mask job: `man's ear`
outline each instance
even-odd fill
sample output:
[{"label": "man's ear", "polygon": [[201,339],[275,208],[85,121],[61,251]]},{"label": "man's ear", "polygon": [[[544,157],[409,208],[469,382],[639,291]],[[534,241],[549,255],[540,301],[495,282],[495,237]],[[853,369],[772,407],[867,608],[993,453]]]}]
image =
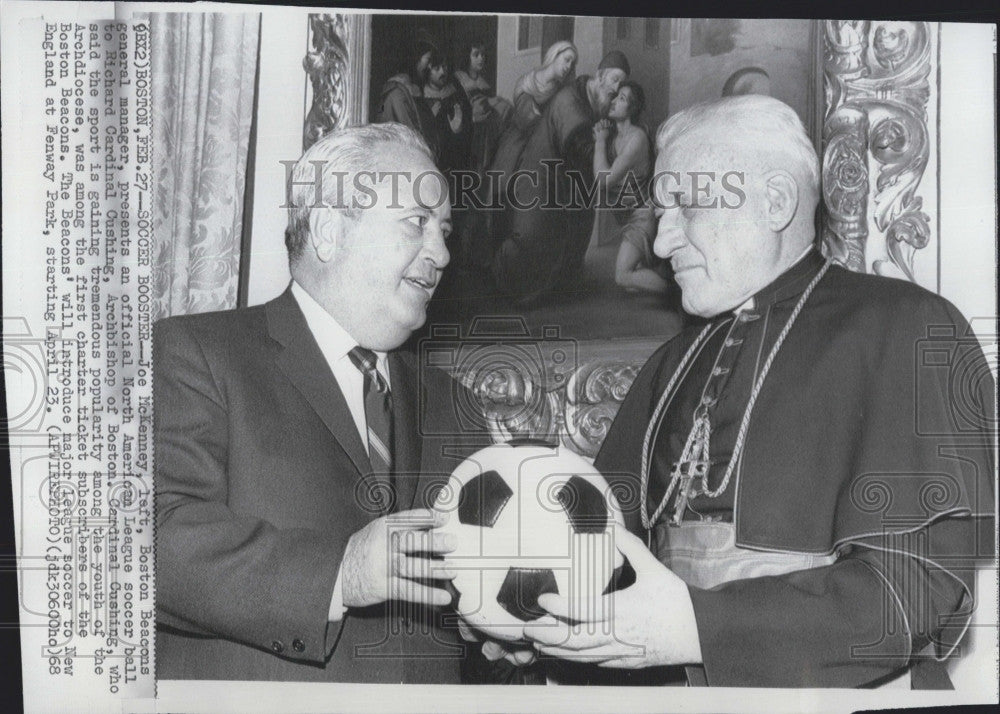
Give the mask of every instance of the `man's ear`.
[{"label": "man's ear", "polygon": [[309,220],[309,230],[311,249],[314,250],[319,260],[325,263],[333,259],[336,252],[337,244],[343,228],[342,223],[343,219],[342,212],[329,208],[315,208],[310,211]]},{"label": "man's ear", "polygon": [[786,171],[777,170],[768,173],[765,178],[765,186],[767,201],[767,222],[773,232],[780,233],[789,225],[796,213],[799,199],[797,183],[792,175]]}]

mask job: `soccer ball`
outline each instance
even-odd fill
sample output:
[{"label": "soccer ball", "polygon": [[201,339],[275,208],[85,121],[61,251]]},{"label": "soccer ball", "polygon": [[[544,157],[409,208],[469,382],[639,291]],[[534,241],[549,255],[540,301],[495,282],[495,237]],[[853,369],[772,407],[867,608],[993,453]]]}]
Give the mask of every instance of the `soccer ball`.
[{"label": "soccer ball", "polygon": [[457,467],[437,498],[433,508],[450,513],[449,521],[439,530],[457,535],[457,550],[447,557],[456,564],[456,576],[452,582],[457,594],[456,611],[469,625],[495,638],[510,641],[522,640],[524,626],[546,614],[536,601],[544,593],[557,593],[596,606],[610,589],[624,559],[614,546],[613,524],[623,525],[621,510],[605,479],[584,459],[566,448],[531,439],[519,439],[480,450]]}]

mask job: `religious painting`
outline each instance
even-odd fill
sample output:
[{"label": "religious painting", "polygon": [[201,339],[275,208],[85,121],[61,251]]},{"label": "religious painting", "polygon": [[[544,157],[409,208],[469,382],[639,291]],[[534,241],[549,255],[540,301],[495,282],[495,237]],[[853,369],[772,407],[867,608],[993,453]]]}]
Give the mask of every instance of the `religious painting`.
[{"label": "religious painting", "polygon": [[[559,213],[486,200],[512,188],[508,178],[517,171],[527,171],[544,185],[543,162],[571,166],[572,158],[552,149],[557,143],[538,136],[537,125],[562,87],[582,86],[610,63],[617,65],[630,83],[617,115],[611,104],[585,109],[579,135],[603,161],[588,158],[581,175],[593,176],[614,161],[619,138],[629,132],[645,137],[647,148],[629,171],[638,186],[652,174],[655,129],[671,114],[698,102],[733,94],[764,93],[780,98],[796,110],[819,147],[818,119],[820,102],[815,23],[803,20],[691,19],[441,14],[366,14],[367,53],[351,76],[364,83],[362,113],[354,121],[397,121],[414,127],[426,141],[451,187],[455,230],[449,246],[452,262],[430,308],[430,323],[459,324],[467,329],[493,316],[515,316],[529,335],[554,325],[563,337],[595,345],[617,340],[645,352],[677,332],[686,321],[668,263],[654,254],[655,222],[648,196],[629,205],[599,199],[585,182],[555,184],[581,190],[582,203],[561,204]],[[603,119],[611,137],[596,148],[593,130]],[[322,36],[322,28],[312,27],[312,37]],[[529,180],[514,187],[524,191]]]},{"label": "religious painting", "polygon": [[[431,147],[438,168],[449,178],[454,229],[448,243],[450,262],[429,306],[427,323],[414,341],[440,338],[449,343],[507,341],[516,353],[529,343],[541,367],[532,376],[514,369],[467,380],[508,424],[528,419],[519,429],[539,433],[560,422],[580,453],[594,454],[621,395],[649,354],[695,320],[683,311],[669,265],[653,251],[657,230],[652,212],[585,202],[548,211],[503,207],[479,211],[476,202],[491,206],[491,173],[510,176],[528,142],[503,133],[536,127],[557,90],[584,84],[610,65],[629,70],[623,104],[633,130],[652,144],[661,122],[696,103],[745,94],[770,94],[797,112],[821,159],[823,197],[815,219],[817,240],[825,255],[852,269],[900,277],[939,292],[946,288],[940,257],[935,106],[941,109],[931,66],[938,42],[929,22],[716,19],[345,12],[305,16],[286,44],[309,48],[292,61],[275,56],[285,74],[261,78],[263,92],[282,95],[284,108],[303,99],[286,86],[289,72],[307,71],[302,118],[285,110],[269,124],[275,136],[291,134],[286,146],[276,141],[258,145],[257,196],[274,201],[285,185],[271,167],[334,128],[388,120],[409,122]],[[241,262],[241,281],[251,305],[268,300],[287,286],[283,212],[256,211],[248,259]],[[536,154],[533,176],[544,179],[543,161],[567,164],[567,156]],[[579,122],[580,137],[593,140],[599,118]],[[567,219],[554,229],[545,222],[557,212]],[[529,119],[516,125],[518,101]],[[592,156],[612,157],[608,142]],[[543,215],[541,231],[524,219]],[[558,246],[554,250],[536,251],[538,243]],[[460,349],[452,371],[462,372]],[[506,262],[496,260],[506,240]],[[532,188],[523,176],[517,190]]]},{"label": "religious painting", "polygon": [[739,33],[742,21],[738,19],[696,18],[691,20],[691,32],[690,53],[691,57],[707,54],[714,56],[732,51],[736,46],[736,35]]},{"label": "religious painting", "polygon": [[678,41],[673,45],[670,90],[670,111],[676,112],[698,102],[739,94],[766,94],[779,99],[795,109],[819,149],[819,121],[822,103],[821,70],[818,54],[818,39],[814,22],[801,20],[697,18],[674,20],[682,26]]}]

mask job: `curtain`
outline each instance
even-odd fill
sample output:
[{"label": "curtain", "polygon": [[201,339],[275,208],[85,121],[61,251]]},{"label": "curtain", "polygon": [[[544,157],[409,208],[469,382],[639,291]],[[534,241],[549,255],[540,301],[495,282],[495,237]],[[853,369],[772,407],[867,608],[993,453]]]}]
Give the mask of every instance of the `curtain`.
[{"label": "curtain", "polygon": [[260,16],[251,14],[154,13],[151,17],[153,107],[157,108],[153,123],[153,168],[155,177],[153,206],[154,244],[153,254],[154,318],[236,307],[248,149],[253,112]]}]

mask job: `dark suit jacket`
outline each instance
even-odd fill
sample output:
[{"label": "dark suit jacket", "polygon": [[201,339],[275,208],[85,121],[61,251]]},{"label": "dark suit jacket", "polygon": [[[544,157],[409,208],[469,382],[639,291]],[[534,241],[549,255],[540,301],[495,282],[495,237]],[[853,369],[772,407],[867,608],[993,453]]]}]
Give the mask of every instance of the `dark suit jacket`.
[{"label": "dark suit jacket", "polygon": [[[379,515],[365,497],[365,475],[370,468],[366,452],[343,396],[293,296],[287,291],[266,305],[232,311],[171,318],[159,322],[154,329],[154,360],[157,598],[157,676],[166,679],[241,679],[370,682],[456,682],[464,649],[452,628],[441,628],[441,614],[397,603],[350,610],[342,621],[328,624],[328,609],[340,563],[349,537]],[[483,444],[481,437],[460,434],[454,403],[471,403],[443,371],[419,367],[413,353],[391,352],[389,364],[396,422],[395,435],[399,510],[429,505],[436,489],[465,455]]]}]

